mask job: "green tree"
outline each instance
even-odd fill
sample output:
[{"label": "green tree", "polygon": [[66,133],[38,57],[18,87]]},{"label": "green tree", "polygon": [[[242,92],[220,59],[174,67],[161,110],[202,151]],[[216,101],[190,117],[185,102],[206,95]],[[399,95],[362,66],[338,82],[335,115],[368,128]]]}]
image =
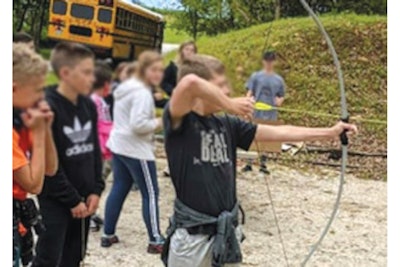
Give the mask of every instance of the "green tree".
[{"label": "green tree", "polygon": [[35,43],[38,48],[43,35],[46,30],[48,23],[48,18],[49,0],[13,0],[13,31],[15,32],[24,31],[32,35]]},{"label": "green tree", "polygon": [[[179,30],[185,31],[195,39],[201,34],[210,35],[214,35],[236,29],[244,28],[253,25],[267,22],[281,18],[303,16],[309,15],[298,0],[225,0],[182,0],[181,3],[185,11],[179,12],[178,18],[173,26]],[[320,14],[332,12],[334,13],[351,12],[359,14],[377,14],[386,15],[387,4],[387,0],[307,0],[313,10]]]}]

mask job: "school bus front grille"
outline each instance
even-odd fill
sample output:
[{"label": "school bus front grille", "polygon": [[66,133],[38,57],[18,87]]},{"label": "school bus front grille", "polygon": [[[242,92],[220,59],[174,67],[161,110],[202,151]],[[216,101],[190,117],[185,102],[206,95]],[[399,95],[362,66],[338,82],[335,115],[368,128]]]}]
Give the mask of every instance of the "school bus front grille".
[{"label": "school bus front grille", "polygon": [[89,37],[91,37],[93,33],[92,34],[92,29],[85,27],[71,25],[69,28],[69,32],[72,34],[84,36]]}]

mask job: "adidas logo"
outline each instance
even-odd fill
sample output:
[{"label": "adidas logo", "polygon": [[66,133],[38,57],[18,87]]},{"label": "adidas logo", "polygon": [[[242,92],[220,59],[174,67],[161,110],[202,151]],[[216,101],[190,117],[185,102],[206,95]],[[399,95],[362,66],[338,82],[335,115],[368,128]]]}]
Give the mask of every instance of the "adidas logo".
[{"label": "adidas logo", "polygon": [[74,119],[74,124],[73,128],[72,128],[68,126],[64,126],[63,129],[64,134],[69,138],[71,142],[75,144],[85,142],[89,137],[91,133],[92,127],[92,123],[93,122],[89,121],[82,127],[82,126],[77,116]]},{"label": "adidas logo", "polygon": [[73,147],[66,150],[66,156],[70,157],[72,156],[76,156],[82,154],[89,153],[95,150],[93,144],[83,144],[81,145],[75,144]]}]

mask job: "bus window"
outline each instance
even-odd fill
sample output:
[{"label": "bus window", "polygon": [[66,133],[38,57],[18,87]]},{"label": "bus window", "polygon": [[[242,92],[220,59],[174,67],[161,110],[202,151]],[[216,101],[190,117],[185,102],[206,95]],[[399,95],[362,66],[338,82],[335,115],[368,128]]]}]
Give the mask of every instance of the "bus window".
[{"label": "bus window", "polygon": [[52,11],[54,14],[65,15],[67,10],[67,3],[61,0],[55,0],[53,3],[53,9]]},{"label": "bus window", "polygon": [[73,17],[83,19],[92,20],[94,15],[94,11],[93,7],[88,6],[79,4],[72,4],[71,10],[71,14]]},{"label": "bus window", "polygon": [[98,12],[98,21],[100,22],[107,23],[111,23],[112,19],[112,11],[108,9],[106,9],[100,8]]},{"label": "bus window", "polygon": [[127,30],[131,30],[130,24],[131,22],[131,13],[129,12],[126,13],[125,23],[125,27]]},{"label": "bus window", "polygon": [[118,28],[120,27],[121,23],[121,18],[120,20],[121,16],[121,9],[119,8],[117,8],[116,19],[116,24]]}]

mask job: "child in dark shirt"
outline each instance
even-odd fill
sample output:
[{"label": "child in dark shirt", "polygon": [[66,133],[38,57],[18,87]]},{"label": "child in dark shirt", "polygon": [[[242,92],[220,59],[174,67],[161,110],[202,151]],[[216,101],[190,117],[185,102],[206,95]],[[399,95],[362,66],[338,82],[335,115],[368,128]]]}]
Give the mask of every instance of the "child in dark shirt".
[{"label": "child in dark shirt", "polygon": [[60,81],[59,86],[46,92],[46,98],[55,114],[53,126],[53,135],[56,145],[59,158],[59,168],[53,179],[46,177],[42,194],[38,196],[46,231],[39,236],[36,252],[36,257],[32,266],[49,267],[59,266],[72,267],[78,267],[83,259],[86,247],[90,216],[96,212],[101,194],[104,188],[104,181],[102,177],[102,164],[101,151],[98,139],[96,107],[88,96],[92,89],[94,78],[94,55],[89,49],[82,45],[73,43],[59,43],[51,53],[51,64]]},{"label": "child in dark shirt", "polygon": [[164,113],[165,145],[172,180],[176,194],[174,214],[168,233],[168,238],[164,247],[163,258],[165,264],[171,267],[192,266],[239,266],[242,259],[240,249],[241,233],[238,221],[238,209],[236,189],[236,148],[248,149],[253,141],[301,141],[334,139],[346,130],[350,132],[357,132],[356,126],[340,122],[331,128],[312,128],[289,126],[256,125],[230,115],[217,115],[218,112],[223,111],[249,119],[253,115],[255,101],[252,97],[234,98],[228,97],[230,90],[223,64],[217,59],[209,56],[197,55],[184,62],[180,68],[178,78],[179,82]]}]

